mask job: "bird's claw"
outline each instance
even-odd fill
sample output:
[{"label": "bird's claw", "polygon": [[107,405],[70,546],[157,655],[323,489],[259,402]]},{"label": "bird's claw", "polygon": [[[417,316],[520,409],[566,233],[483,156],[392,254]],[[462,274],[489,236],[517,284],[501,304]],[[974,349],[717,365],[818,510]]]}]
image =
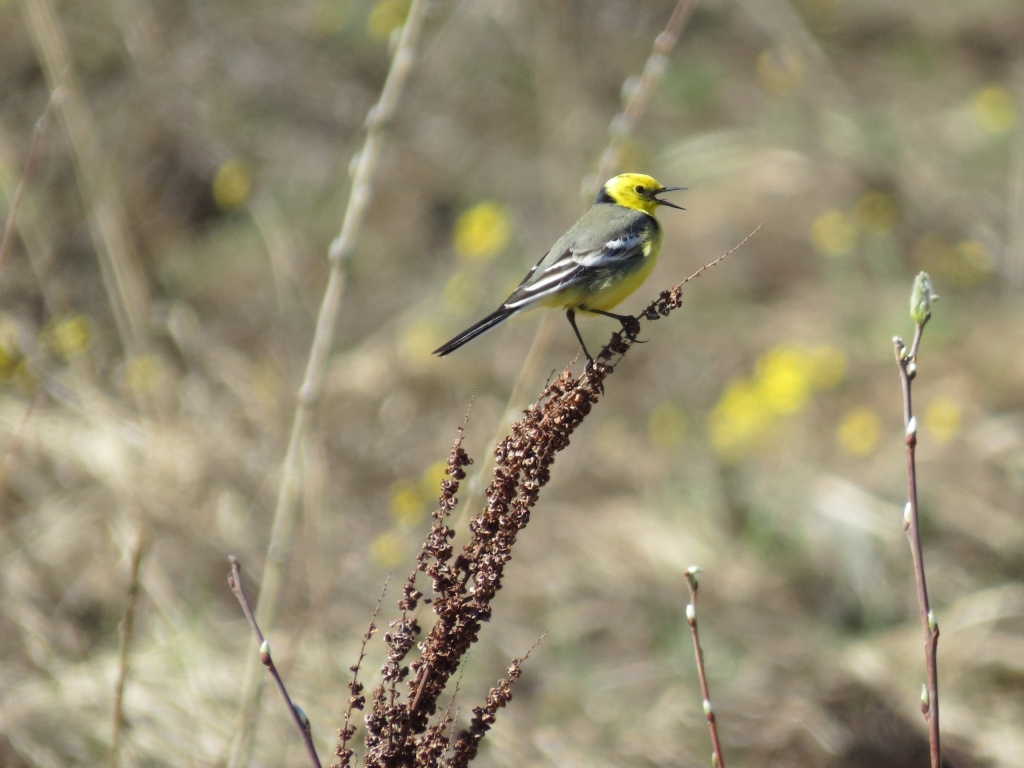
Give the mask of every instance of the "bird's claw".
[{"label": "bird's claw", "polygon": [[638,318],[631,316],[623,316],[620,320],[623,332],[630,341],[636,343],[646,343],[637,339],[637,335],[640,330],[640,324]]}]

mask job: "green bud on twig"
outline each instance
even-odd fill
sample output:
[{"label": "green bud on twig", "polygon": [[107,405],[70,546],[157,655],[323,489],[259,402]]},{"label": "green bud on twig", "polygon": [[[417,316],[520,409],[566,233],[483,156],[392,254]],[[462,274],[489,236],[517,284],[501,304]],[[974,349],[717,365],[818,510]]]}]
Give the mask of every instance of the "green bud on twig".
[{"label": "green bud on twig", "polygon": [[904,358],[906,353],[906,349],[903,340],[898,336],[894,336],[893,341],[897,354],[897,359],[901,362]]},{"label": "green bud on twig", "polygon": [[271,653],[269,643],[266,639],[261,643],[260,651],[261,661],[264,665],[269,667],[272,663]]},{"label": "green bud on twig", "polygon": [[293,703],[293,708],[304,730],[308,733],[310,730],[310,722],[307,715],[299,705]]},{"label": "green bud on twig", "polygon": [[698,585],[698,581],[697,577],[703,570],[700,566],[692,565],[683,573],[691,587],[695,590]]},{"label": "green bud on twig", "polygon": [[929,275],[925,272],[920,272],[915,279],[910,302],[910,312],[912,320],[918,325],[922,325],[930,318],[932,302],[941,299],[938,295],[934,293]]}]

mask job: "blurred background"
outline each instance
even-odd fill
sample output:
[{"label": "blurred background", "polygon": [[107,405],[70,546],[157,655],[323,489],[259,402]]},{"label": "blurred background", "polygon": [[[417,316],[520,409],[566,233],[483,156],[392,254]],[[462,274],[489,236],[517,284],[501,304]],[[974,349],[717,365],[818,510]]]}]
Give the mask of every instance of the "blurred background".
[{"label": "blurred background", "polygon": [[[558,461],[460,683],[459,716],[464,722],[508,664],[544,635],[477,762],[481,765],[707,766],[710,749],[685,615],[685,567],[704,567],[698,615],[726,759],[743,766],[924,766],[928,747],[918,703],[925,670],[911,559],[902,527],[906,482],[901,396],[891,337],[914,335],[907,308],[913,274],[927,269],[941,298],[923,338],[914,390],[925,557],[940,637],[941,725],[950,766],[1024,766],[1024,13],[1019,0],[709,0],[698,4],[616,172],[636,170],[689,190],[672,196],[687,212],[662,209],[666,240],[655,275],[621,309],[632,312],[763,225],[744,247],[686,288],[683,308],[652,325],[606,383],[606,394]],[[123,705],[122,764],[215,766],[227,760],[252,635],[225,581],[228,554],[238,555],[256,596],[288,437],[335,238],[350,190],[349,168],[389,66],[389,45],[409,8],[406,0],[52,2],[0,2],[0,178],[6,222],[28,158],[35,162],[18,209],[18,232],[0,269],[0,491],[0,764],[16,767],[108,763],[123,619],[140,531],[144,545]],[[525,386],[531,400],[578,352],[563,318],[523,315],[441,361],[429,352],[496,306],[593,198],[593,175],[612,126],[675,2],[434,0],[406,90],[385,138],[371,208],[350,267],[325,389],[304,461],[301,506],[278,619],[268,634],[293,696],[309,715],[321,757],[329,763],[348,694],[345,684],[385,578],[405,579],[428,525],[444,460],[473,397],[465,444],[480,470],[510,409],[509,396],[540,325],[550,322],[551,344]],[[302,764],[306,757],[276,692],[267,689],[251,765]],[[617,325],[601,317],[580,322],[590,348],[600,347]],[[360,676],[372,683],[383,649],[374,641]],[[66,85],[34,140],[57,77]],[[392,585],[377,624],[385,626],[400,591]]]}]

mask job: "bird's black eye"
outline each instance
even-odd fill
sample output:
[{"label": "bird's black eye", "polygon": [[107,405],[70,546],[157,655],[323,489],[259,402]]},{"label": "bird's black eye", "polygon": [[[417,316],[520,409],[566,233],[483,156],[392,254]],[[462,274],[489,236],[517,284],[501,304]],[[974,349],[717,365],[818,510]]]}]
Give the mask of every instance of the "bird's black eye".
[{"label": "bird's black eye", "polygon": [[645,191],[645,187],[642,185],[638,185],[634,187],[634,191],[639,194],[643,195]]}]

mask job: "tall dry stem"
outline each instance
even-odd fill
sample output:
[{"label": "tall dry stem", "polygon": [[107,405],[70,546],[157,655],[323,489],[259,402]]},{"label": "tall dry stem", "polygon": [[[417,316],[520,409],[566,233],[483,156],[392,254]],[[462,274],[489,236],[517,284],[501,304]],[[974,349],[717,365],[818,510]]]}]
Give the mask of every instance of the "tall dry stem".
[{"label": "tall dry stem", "polygon": [[[383,638],[388,648],[379,684],[367,697],[354,676],[349,685],[351,694],[336,753],[340,760],[334,768],[349,768],[356,754],[350,743],[356,731],[354,711],[365,710],[364,765],[373,768],[464,768],[476,757],[479,744],[510,698],[524,658],[512,659],[506,675],[491,690],[483,706],[476,707],[469,727],[455,735],[449,709],[440,708],[441,697],[491,615],[516,543],[551,476],[554,461],[601,398],[602,384],[636,341],[625,329],[616,332],[596,357],[596,363],[576,378],[568,366],[497,442],[495,466],[483,508],[469,523],[470,540],[459,550],[451,543],[456,534],[448,519],[458,502],[457,494],[471,459],[462,447],[464,426],[452,447],[431,528],[417,558],[417,568],[404,583],[399,618],[390,621]],[[683,286],[734,251],[735,247],[650,303],[637,320],[655,321],[681,306]],[[431,578],[429,605],[434,614],[434,624],[425,632],[415,611],[426,595],[415,583],[420,572]],[[415,648],[419,654],[410,662],[405,661]],[[351,669],[358,675],[359,663]]]},{"label": "tall dry stem", "polygon": [[101,154],[97,128],[77,80],[57,13],[51,0],[26,0],[22,5],[35,49],[51,91],[60,91],[59,109],[72,149],[79,193],[86,211],[90,234],[98,257],[103,283],[122,345],[129,359],[141,359],[148,351],[147,326],[150,315],[150,299],[131,234],[124,205],[112,171],[114,164]]},{"label": "tall dry stem", "polygon": [[[269,632],[274,622],[292,543],[304,478],[304,456],[307,451],[311,425],[322,391],[345,284],[348,263],[353,253],[373,193],[373,181],[383,144],[385,128],[395,113],[414,58],[426,10],[427,0],[414,0],[403,27],[380,98],[370,110],[366,120],[367,136],[357,158],[351,191],[340,232],[331,244],[328,254],[330,269],[303,381],[301,385],[287,449],[281,472],[281,478],[255,615],[261,626]],[[252,750],[260,692],[261,671],[258,658],[253,654],[247,666],[241,707],[228,765],[234,768],[247,764]]]}]

